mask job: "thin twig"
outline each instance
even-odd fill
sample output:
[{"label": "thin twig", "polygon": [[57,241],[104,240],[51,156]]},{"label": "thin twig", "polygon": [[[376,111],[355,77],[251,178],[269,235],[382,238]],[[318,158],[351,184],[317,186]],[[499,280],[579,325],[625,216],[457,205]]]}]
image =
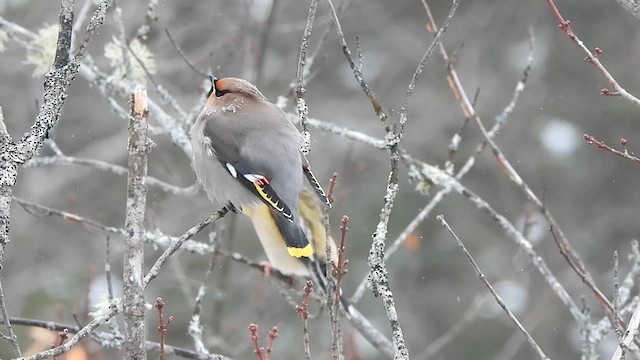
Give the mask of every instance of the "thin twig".
[{"label": "thin twig", "polygon": [[266,350],[268,360],[273,350],[273,345],[276,339],[278,338],[279,334],[278,328],[274,325],[271,330],[270,330],[268,334],[269,336],[269,341]]},{"label": "thin twig", "polygon": [[157,260],[145,276],[143,282],[145,286],[157,276],[160,269],[167,261],[171,255],[177,251],[181,247],[183,243],[190,239],[207,226],[225,216],[228,211],[226,207],[219,210],[206,218],[198,224],[192,227],[186,232],[172,243]]},{"label": "thin twig", "polygon": [[[114,174],[124,176],[128,174],[127,168],[100,160],[83,158],[76,157],[61,154],[52,156],[34,158],[24,165],[28,168],[54,165],[83,166],[114,173]],[[154,177],[148,176],[146,179],[148,185],[157,187],[162,190],[173,194],[186,196],[194,194],[200,185],[196,183],[187,187],[182,187],[171,184]]]},{"label": "thin twig", "polygon": [[173,38],[170,32],[167,28],[165,28],[165,32],[170,42],[179,55],[189,68],[198,74],[203,78],[208,78],[208,75],[203,72],[194,65],[188,58],[182,49],[178,46],[176,42]]},{"label": "thin twig", "polygon": [[93,1],[91,0],[85,0],[83,5],[77,15],[72,28],[72,42],[71,51],[75,51],[76,46],[75,44],[78,40],[79,34],[82,27],[88,15],[92,5]]},{"label": "thin twig", "polygon": [[[110,172],[114,174],[124,176],[128,174],[127,168],[100,160],[74,157],[61,154],[52,156],[34,158],[25,165],[26,168],[55,165],[82,166],[93,168],[98,170]],[[146,179],[147,185],[157,187],[162,190],[173,194],[186,196],[194,194],[199,187],[197,183],[187,187],[182,187],[171,184],[154,177],[148,176]]]},{"label": "thin twig", "polygon": [[617,81],[600,61],[598,57],[602,52],[599,48],[595,47],[594,54],[573,31],[569,20],[566,21],[556,6],[554,0],[547,0],[548,3],[558,23],[558,28],[566,34],[568,38],[585,52],[586,56],[585,61],[594,65],[597,70],[602,74],[613,89],[613,91],[605,88],[600,91],[603,96],[619,96],[637,106],[640,106],[640,99],[629,93],[625,89],[621,87]]},{"label": "thin twig", "polygon": [[158,316],[158,325],[157,329],[159,336],[159,342],[160,346],[159,353],[159,360],[165,360],[165,346],[166,336],[168,332],[168,329],[171,323],[174,320],[174,316],[169,316],[165,321],[164,312],[165,303],[162,298],[158,297],[156,300],[155,306],[157,310]]},{"label": "thin twig", "polygon": [[310,295],[313,290],[313,282],[310,280],[308,280],[303,289],[303,295],[302,304],[296,307],[297,312],[302,321],[302,326],[303,344],[305,356],[305,360],[310,360],[312,359],[310,347],[310,342],[308,326],[309,311],[308,309],[309,299]]},{"label": "thin twig", "polygon": [[624,151],[620,151],[608,145],[603,141],[597,139],[593,136],[584,133],[583,138],[587,143],[587,144],[592,145],[598,148],[609,152],[620,157],[633,161],[636,163],[640,164],[640,158],[637,157],[629,153],[626,147],[628,141],[624,138],[620,138],[620,143]]},{"label": "thin twig", "polygon": [[453,17],[454,16],[459,4],[459,0],[453,0],[447,17],[440,28],[437,32],[433,40],[422,57],[417,67],[407,88],[405,96],[400,112],[400,122],[399,120],[400,128],[399,133],[404,134],[404,127],[407,120],[408,110],[408,105],[414,89],[419,78],[422,73],[423,69],[434,50],[437,45],[441,44],[440,40],[447,28]]},{"label": "thin twig", "polygon": [[451,228],[442,215],[436,217],[446,229],[450,233],[466,256],[477,274],[493,296],[499,305],[507,314],[509,318],[523,334],[534,351],[540,359],[547,360],[549,359],[533,338],[514,315],[508,308],[502,299],[487,279],[485,275],[479,267],[470,253],[464,244]]},{"label": "thin twig", "polygon": [[[224,339],[227,333],[224,326],[227,313],[226,308],[229,304],[228,300],[229,288],[234,285],[234,274],[233,267],[229,264],[232,260],[230,256],[224,255],[217,267],[215,283],[211,291],[216,294],[210,301],[210,320],[207,327],[212,337],[216,339]],[[239,217],[233,216],[228,218],[223,222],[218,222],[215,227],[216,235],[213,240],[209,235],[209,244],[216,250],[211,254],[214,256],[223,254],[220,250],[224,247],[226,252],[233,252],[233,250],[238,244],[235,237]],[[259,271],[263,271],[265,267],[255,268],[247,263],[246,265]],[[279,280],[281,272],[273,276]],[[245,258],[249,263],[253,260]],[[221,230],[224,225],[224,231]],[[259,265],[257,261],[255,266]],[[219,235],[220,239],[216,239]]]},{"label": "thin twig", "polygon": [[340,243],[337,250],[338,254],[337,264],[330,260],[331,275],[335,280],[335,293],[327,298],[330,302],[329,306],[333,308],[333,311],[330,311],[331,333],[332,342],[331,349],[331,355],[333,359],[344,359],[342,337],[342,330],[340,326],[340,312],[338,311],[340,307],[342,294],[342,280],[344,276],[348,271],[347,267],[349,260],[344,257],[346,236],[349,229],[348,227],[349,217],[344,214],[341,220],[340,230],[341,234]]},{"label": "thin twig", "polygon": [[[216,249],[219,247],[222,236],[225,232],[223,226],[218,226],[214,234],[209,236],[211,245],[213,246],[214,250],[211,255],[208,268],[198,290],[195,300],[193,312],[188,329],[188,333],[194,342],[194,346],[198,352],[205,354],[209,354],[209,352],[206,348],[203,341],[203,332],[204,328],[201,322],[201,305],[205,297],[208,287],[209,280],[217,263],[217,260],[220,254]],[[222,222],[217,224],[223,224]],[[220,313],[214,313],[214,315]]]},{"label": "thin twig", "polygon": [[[448,174],[453,174],[455,169],[454,161],[459,152],[460,144],[462,140],[462,135],[468,124],[470,119],[467,117],[465,117],[462,125],[458,130],[452,137],[449,144],[448,149],[448,154],[447,159],[443,167]],[[475,107],[477,103],[480,87],[476,91],[472,105]]]},{"label": "thin twig", "polygon": [[626,350],[630,347],[635,340],[636,336],[640,333],[639,329],[640,323],[640,303],[634,311],[632,316],[629,321],[629,325],[624,333],[624,337],[622,341],[618,346],[611,359],[612,360],[619,360],[624,359],[624,355]]},{"label": "thin twig", "polygon": [[3,278],[0,275],[0,311],[2,314],[2,320],[7,330],[7,335],[1,336],[10,343],[12,348],[13,353],[15,357],[21,357],[20,345],[17,337],[14,331],[6,306],[5,300],[4,289],[2,283]]},{"label": "thin twig", "polygon": [[144,72],[146,76],[151,82],[154,90],[159,97],[162,104],[169,104],[177,112],[178,116],[185,119],[189,116],[181,106],[173,95],[159,82],[157,82],[145,63],[133,50],[131,46],[131,42],[126,44],[129,54],[133,57]]},{"label": "thin twig", "polygon": [[113,303],[112,303],[107,310],[94,317],[94,319],[87,324],[63,344],[48,350],[37,353],[28,357],[21,357],[17,360],[41,360],[54,357],[59,356],[68,352],[80,341],[86,337],[89,337],[96,328],[104,324],[116,315],[122,312],[122,308]]},{"label": "thin twig", "polygon": [[387,134],[392,132],[391,124],[378,98],[368,85],[365,80],[362,72],[354,61],[350,50],[347,44],[345,36],[339,21],[337,13],[332,0],[328,0],[329,7],[343,52],[353,72],[355,78],[367,96],[372,106],[375,113],[382,123]]},{"label": "thin twig", "polygon": [[38,217],[51,216],[61,217],[63,219],[71,223],[84,224],[99,230],[107,234],[113,234],[123,236],[126,234],[125,230],[121,228],[112,227],[104,225],[79,215],[60,210],[55,209],[42,205],[30,202],[13,196],[13,200],[23,207],[24,210],[31,215]]},{"label": "thin twig", "polygon": [[108,293],[108,300],[111,302],[114,298],[114,293],[111,273],[110,252],[110,235],[106,233],[105,256],[105,263],[104,267]]},{"label": "thin twig", "polygon": [[277,327],[273,326],[269,333],[269,340],[266,349],[259,344],[259,326],[253,323],[249,325],[250,338],[254,346],[254,354],[256,354],[258,360],[270,360],[273,344],[277,338],[279,333]]},{"label": "thin twig", "polygon": [[[10,321],[16,325],[36,327],[56,331],[62,331],[67,330],[71,333],[78,333],[80,327],[68,324],[64,324],[51,321],[46,321],[26,318],[12,317]],[[166,345],[165,346],[165,352],[187,359],[200,360],[204,360],[202,354],[188,349]],[[93,331],[89,336],[92,340],[104,348],[118,347],[110,340],[113,338],[113,334],[99,331]],[[147,341],[146,344],[147,350],[158,350],[160,346],[158,342]],[[211,355],[205,359],[224,360],[233,360],[229,358],[218,354],[209,354]]]}]

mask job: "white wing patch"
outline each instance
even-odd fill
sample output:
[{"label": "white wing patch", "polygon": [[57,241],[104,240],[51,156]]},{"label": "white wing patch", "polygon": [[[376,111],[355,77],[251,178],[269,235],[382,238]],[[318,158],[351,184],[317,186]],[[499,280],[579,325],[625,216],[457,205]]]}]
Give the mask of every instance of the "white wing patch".
[{"label": "white wing patch", "polygon": [[253,183],[257,181],[264,180],[265,178],[264,176],[256,174],[246,174],[244,175],[243,175],[247,180]]},{"label": "white wing patch", "polygon": [[227,163],[225,164],[227,168],[231,175],[235,178],[237,178],[237,172],[234,166],[229,163]]}]

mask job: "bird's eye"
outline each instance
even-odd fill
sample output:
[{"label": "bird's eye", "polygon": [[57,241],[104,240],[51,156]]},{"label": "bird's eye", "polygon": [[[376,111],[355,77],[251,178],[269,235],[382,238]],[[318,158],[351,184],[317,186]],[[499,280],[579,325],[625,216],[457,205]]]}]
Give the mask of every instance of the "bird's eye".
[{"label": "bird's eye", "polygon": [[215,88],[215,95],[216,97],[220,97],[230,92],[230,91],[225,89],[221,89]]}]

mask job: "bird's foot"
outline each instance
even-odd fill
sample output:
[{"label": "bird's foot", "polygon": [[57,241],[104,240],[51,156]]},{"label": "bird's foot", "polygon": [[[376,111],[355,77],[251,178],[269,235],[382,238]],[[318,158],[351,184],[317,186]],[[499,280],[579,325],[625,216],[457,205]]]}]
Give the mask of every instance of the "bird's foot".
[{"label": "bird's foot", "polygon": [[234,213],[235,214],[241,214],[242,212],[242,210],[237,208],[233,203],[229,202],[226,206],[226,209]]},{"label": "bird's foot", "polygon": [[271,272],[273,267],[269,261],[260,261],[259,264],[262,268],[262,272],[265,277],[267,277],[271,276]]}]

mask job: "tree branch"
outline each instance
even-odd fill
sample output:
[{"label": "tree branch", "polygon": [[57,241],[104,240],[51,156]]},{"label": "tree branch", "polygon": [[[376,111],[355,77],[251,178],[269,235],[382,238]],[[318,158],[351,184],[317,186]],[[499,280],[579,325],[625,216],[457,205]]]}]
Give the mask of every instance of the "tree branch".
[{"label": "tree branch", "polygon": [[145,237],[144,223],[146,210],[146,199],[147,191],[146,184],[148,156],[150,141],[147,136],[148,126],[148,110],[146,90],[139,85],[132,95],[130,100],[131,112],[129,124],[128,165],[128,180],[125,227],[126,233],[125,241],[123,278],[124,290],[123,302],[125,325],[125,342],[124,346],[125,358],[142,360],[146,359],[145,336],[145,308],[143,274],[144,260],[144,254],[143,241]]},{"label": "tree branch", "polygon": [[569,19],[566,21],[556,6],[554,0],[547,0],[548,3],[554,15],[558,22],[558,28],[565,33],[570,40],[583,50],[586,55],[585,61],[594,65],[597,70],[604,76],[609,84],[613,89],[613,91],[605,88],[600,91],[603,96],[618,96],[630,102],[636,106],[640,106],[640,99],[631,94],[621,87],[617,81],[600,61],[597,56],[603,51],[596,47],[593,54],[589,48],[578,37],[572,30]]}]

